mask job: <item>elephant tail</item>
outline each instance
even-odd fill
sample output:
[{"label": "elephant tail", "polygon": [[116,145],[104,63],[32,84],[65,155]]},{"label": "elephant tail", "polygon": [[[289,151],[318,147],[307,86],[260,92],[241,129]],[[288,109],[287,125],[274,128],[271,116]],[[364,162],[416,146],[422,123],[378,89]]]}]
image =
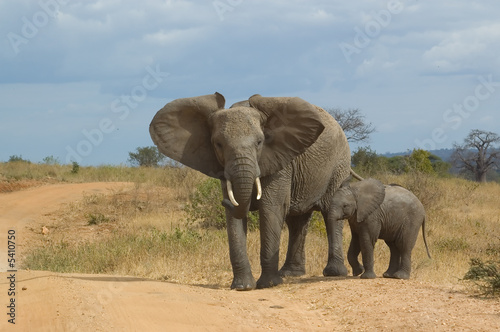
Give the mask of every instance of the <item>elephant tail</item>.
[{"label": "elephant tail", "polygon": [[424,243],[426,248],[427,254],[430,259],[432,259],[432,258],[430,254],[426,238],[425,231],[425,224],[426,218],[424,215],[424,219],[422,225],[422,231]]},{"label": "elephant tail", "polygon": [[350,171],[351,175],[356,179],[360,181],[362,181],[365,179],[363,178],[359,175],[351,168]]}]

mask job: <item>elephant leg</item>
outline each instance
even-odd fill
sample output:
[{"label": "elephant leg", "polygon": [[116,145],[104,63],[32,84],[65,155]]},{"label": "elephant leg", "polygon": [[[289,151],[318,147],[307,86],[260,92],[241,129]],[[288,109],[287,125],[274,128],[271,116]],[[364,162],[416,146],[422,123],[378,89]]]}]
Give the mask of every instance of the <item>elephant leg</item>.
[{"label": "elephant leg", "polygon": [[285,262],[280,271],[281,276],[301,276],[305,274],[305,241],[307,233],[307,226],[311,216],[312,212],[296,216],[287,216],[286,220],[289,231],[289,237],[288,248]]},{"label": "elephant leg", "polygon": [[394,273],[393,277],[399,279],[408,279],[410,278],[411,268],[411,252],[412,248],[411,248],[406,247],[401,250],[401,257],[399,269],[398,271]]},{"label": "elephant leg", "polygon": [[349,264],[351,265],[353,272],[353,276],[357,276],[364,272],[364,267],[360,264],[358,259],[361,249],[360,250],[359,238],[358,234],[355,233],[351,231],[351,240],[347,255]]},{"label": "elephant leg", "polygon": [[323,271],[323,276],[347,276],[347,269],[344,264],[343,245],[343,234],[344,220],[337,220],[333,214],[326,211],[321,211],[325,222],[328,240],[328,261],[326,266]]},{"label": "elephant leg", "polygon": [[390,250],[390,259],[389,266],[386,272],[384,272],[383,277],[388,278],[394,278],[394,274],[399,270],[400,266],[401,255],[399,250],[394,242],[389,242],[385,241],[388,246]]},{"label": "elephant leg", "polygon": [[231,289],[242,290],[251,290],[256,287],[256,283],[251,271],[251,269],[247,254],[246,247],[247,231],[246,226],[246,219],[237,219],[232,217],[230,212],[226,208],[227,229],[230,253],[230,259],[233,271],[233,279]]},{"label": "elephant leg", "polygon": [[374,271],[374,247],[376,240],[371,237],[367,232],[361,232],[359,235],[360,239],[360,243],[362,256],[363,266],[364,264],[365,272],[361,276],[362,279],[373,279],[377,277]]},{"label": "elephant leg", "polygon": [[411,257],[412,251],[416,243],[418,235],[421,225],[421,219],[414,219],[410,224],[406,225],[405,232],[398,238],[400,239],[396,244],[400,252],[400,263],[399,270],[394,274],[394,278],[403,279],[409,279],[411,271]]},{"label": "elephant leg", "polygon": [[257,288],[267,288],[275,286],[282,283],[283,280],[278,270],[279,260],[279,249],[281,232],[284,220],[284,216],[282,212],[283,208],[273,206],[260,209],[260,231],[261,247],[260,256],[262,272],[260,277],[257,281]]},{"label": "elephant leg", "polygon": [[270,178],[266,178],[261,185],[266,188],[260,201],[259,215],[260,219],[260,233],[261,245],[260,256],[262,272],[260,277],[257,282],[257,288],[266,288],[275,286],[284,282],[278,270],[279,260],[279,250],[281,233],[286,213],[289,209],[290,199],[291,183],[289,177],[285,174],[279,173]]}]

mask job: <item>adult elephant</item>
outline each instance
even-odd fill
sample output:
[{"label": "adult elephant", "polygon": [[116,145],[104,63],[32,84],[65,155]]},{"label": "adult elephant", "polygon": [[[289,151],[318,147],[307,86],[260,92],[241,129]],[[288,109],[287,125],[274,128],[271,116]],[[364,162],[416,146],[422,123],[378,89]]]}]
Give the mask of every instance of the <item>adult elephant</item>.
[{"label": "adult elephant", "polygon": [[[174,100],[163,107],[155,116],[150,125],[151,137],[161,152],[171,158],[212,177],[220,179],[223,193],[231,262],[234,276],[231,288],[239,290],[270,287],[283,283],[282,276],[296,276],[305,274],[305,257],[304,246],[308,222],[313,211],[320,210],[327,221],[332,196],[350,174],[350,151],[344,132],[336,121],[324,110],[296,97],[263,97],[255,94],[249,100],[235,104],[229,109],[224,109],[225,99],[220,93]],[[261,246],[260,255],[262,271],[257,283],[253,278],[246,250],[247,220],[248,210],[259,210]],[[343,261],[342,238],[343,221],[331,219],[327,230],[330,246],[325,275],[348,275]],[[280,234],[285,219],[289,229],[289,242],[286,260],[282,268],[278,271]]]}]

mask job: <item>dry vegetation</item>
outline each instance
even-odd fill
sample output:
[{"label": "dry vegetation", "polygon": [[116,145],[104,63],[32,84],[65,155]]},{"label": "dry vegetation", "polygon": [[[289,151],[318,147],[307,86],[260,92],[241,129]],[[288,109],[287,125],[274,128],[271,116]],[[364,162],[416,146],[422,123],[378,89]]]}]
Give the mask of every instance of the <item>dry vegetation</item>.
[{"label": "dry vegetation", "polygon": [[[108,196],[90,195],[49,215],[32,228],[34,249],[24,257],[25,268],[70,272],[103,273],[133,275],[188,284],[199,284],[215,287],[229,287],[232,276],[225,230],[205,229],[196,224],[186,222],[187,217],[183,209],[197,185],[207,179],[201,174],[186,168],[149,169],[141,168],[113,167],[82,168],[78,174],[70,174],[71,167],[27,164],[14,166],[0,163],[0,188],[16,188],[15,183],[33,182],[38,185],[48,182],[130,181],[135,183],[134,189],[126,192],[120,191]],[[485,261],[498,260],[500,253],[500,185],[496,183],[479,184],[456,178],[444,179],[416,174],[400,175],[382,175],[377,178],[386,183],[398,183],[410,189],[422,200],[427,210],[427,234],[432,260],[427,257],[421,235],[413,252],[413,265],[412,278],[439,284],[459,283],[468,270],[471,258],[478,258]],[[307,277],[320,276],[327,257],[327,242],[322,220],[316,215],[311,224],[307,240]],[[259,232],[249,232],[248,249],[254,275],[260,275],[259,256]],[[380,240],[376,247],[375,265],[377,274],[381,275],[388,265],[389,250]],[[281,259],[285,256],[287,239],[286,228],[282,235]],[[344,247],[346,251],[350,238],[347,224],[344,230]],[[40,233],[40,226],[45,226],[51,231],[44,235]]]}]

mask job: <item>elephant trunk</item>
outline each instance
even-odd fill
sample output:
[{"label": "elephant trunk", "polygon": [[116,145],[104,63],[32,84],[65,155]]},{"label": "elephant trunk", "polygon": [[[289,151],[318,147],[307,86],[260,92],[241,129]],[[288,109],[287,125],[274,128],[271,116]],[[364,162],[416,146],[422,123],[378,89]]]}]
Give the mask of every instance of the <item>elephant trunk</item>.
[{"label": "elephant trunk", "polygon": [[[236,200],[234,196],[234,192],[232,188],[232,183],[229,179],[227,182],[227,188],[228,194],[230,201],[233,205],[235,207],[239,206],[239,204]],[[259,201],[262,195],[262,191],[260,179],[259,177],[256,177],[255,182],[256,187],[257,191],[256,199]]]},{"label": "elephant trunk", "polygon": [[[260,181],[255,168],[251,168],[244,164],[233,165],[234,172],[227,172],[226,175],[227,191],[233,216],[239,219],[243,218],[249,210],[254,186],[255,185],[257,193],[255,198],[260,199],[262,192]],[[229,204],[224,204],[228,206]]]}]

